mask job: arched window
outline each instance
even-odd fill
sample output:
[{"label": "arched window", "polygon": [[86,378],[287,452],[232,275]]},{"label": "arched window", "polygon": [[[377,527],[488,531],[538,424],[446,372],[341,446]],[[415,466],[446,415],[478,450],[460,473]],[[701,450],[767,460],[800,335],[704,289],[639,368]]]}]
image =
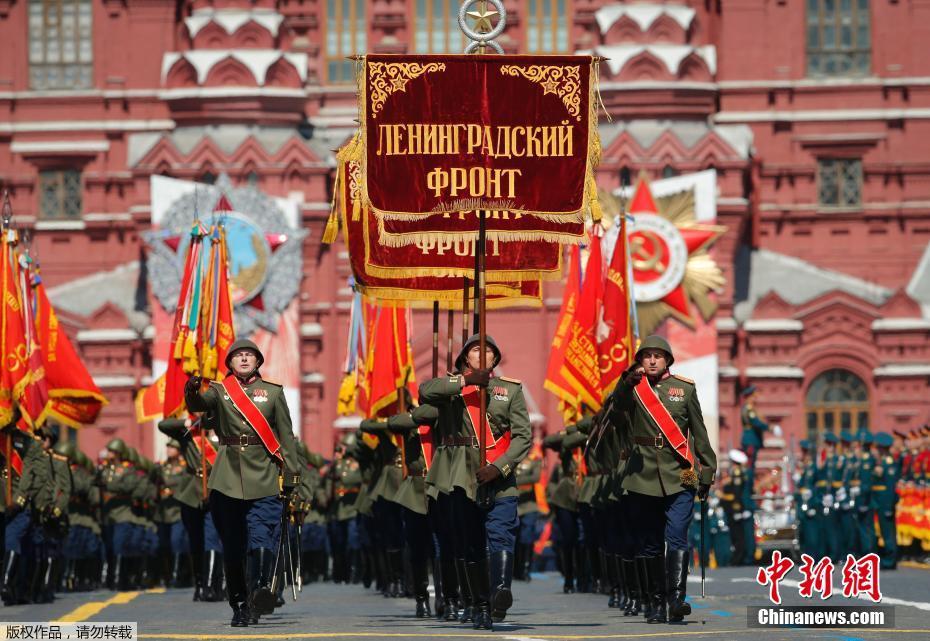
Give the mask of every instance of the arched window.
[{"label": "arched window", "polygon": [[821,431],[837,432],[841,430],[857,431],[861,429],[869,429],[869,419],[870,407],[867,387],[861,379],[851,372],[841,369],[831,369],[817,376],[808,389],[806,400],[807,430],[812,436]]}]

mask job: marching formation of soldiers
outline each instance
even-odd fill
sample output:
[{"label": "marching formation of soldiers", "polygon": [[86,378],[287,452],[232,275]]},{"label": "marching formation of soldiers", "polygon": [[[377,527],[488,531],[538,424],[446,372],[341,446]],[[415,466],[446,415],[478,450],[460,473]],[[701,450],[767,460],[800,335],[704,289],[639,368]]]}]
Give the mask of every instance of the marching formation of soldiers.
[{"label": "marching formation of soldiers", "polygon": [[[237,340],[228,356],[228,377],[220,384],[192,378],[184,390],[191,417],[162,420],[158,427],[168,438],[166,460],[153,464],[120,439],[113,439],[95,462],[48,426],[31,435],[9,424],[3,431],[20,466],[4,467],[4,549],[1,596],[6,604],[48,602],[57,591],[134,590],[160,585],[193,588],[193,601],[229,601],[234,627],[253,625],[286,602],[285,593],[317,581],[358,584],[392,598],[412,598],[412,614],[489,629],[505,618],[513,602],[513,579],[529,581],[537,564],[540,536],[550,544],[565,593],[603,592],[609,606],[652,623],[679,622],[691,613],[685,589],[704,522],[705,564],[756,564],[754,464],[767,425],[752,407],[752,391],[745,396],[743,450],[730,450],[728,468],[713,488],[718,465],[706,433],[694,383],[669,371],[675,361],[671,347],[662,337],[647,337],[603,407],[535,444],[520,382],[493,373],[504,354],[488,336],[485,368],[480,367],[480,341],[476,335],[466,341],[450,373],[422,383],[417,405],[405,390],[398,397],[399,414],[367,421],[341,437],[329,461],[294,438],[282,387],[260,377],[263,356],[254,342]],[[907,433],[826,433],[821,444],[802,441],[793,500],[801,553],[838,560],[876,550],[887,569],[903,558],[925,561],[930,552],[930,427]],[[543,450],[557,455],[542,494]],[[480,425],[486,428],[487,458],[480,456]],[[480,421],[481,394],[485,394],[486,421]]]}]

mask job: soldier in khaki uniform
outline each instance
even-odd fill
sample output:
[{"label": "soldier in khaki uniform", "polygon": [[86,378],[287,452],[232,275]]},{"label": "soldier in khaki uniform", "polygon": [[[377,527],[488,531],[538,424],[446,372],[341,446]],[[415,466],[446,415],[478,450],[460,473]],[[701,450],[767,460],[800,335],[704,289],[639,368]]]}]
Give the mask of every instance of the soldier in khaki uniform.
[{"label": "soldier in khaki uniform", "polygon": [[[224,365],[230,370],[222,383],[211,382],[203,392],[201,377],[191,377],[185,388],[185,398],[189,411],[208,412],[215,416],[219,447],[209,481],[211,511],[223,544],[229,603],[233,611],[232,626],[241,627],[257,621],[259,615],[273,612],[275,599],[270,589],[272,567],[279,540],[283,509],[280,493],[288,495],[299,482],[299,471],[289,411],[282,386],[263,380],[258,370],[265,360],[253,341],[239,339],[231,346]],[[247,553],[251,580],[251,592],[247,591],[245,567]]]},{"label": "soldier in khaki uniform", "polygon": [[360,547],[358,529],[358,510],[356,504],[359,498],[363,482],[361,469],[357,457],[358,439],[354,431],[342,436],[334,452],[334,460],[326,476],[327,490],[329,497],[329,534],[332,557],[332,579],[334,583],[348,583],[352,580],[353,567],[357,567]]},{"label": "soldier in khaki uniform", "polygon": [[[668,368],[675,362],[672,350],[666,339],[650,335],[643,341],[634,357],[636,362],[622,377],[613,393],[614,405],[612,420],[618,426],[628,426],[633,444],[622,485],[629,496],[631,512],[637,516],[638,553],[643,559],[651,605],[647,620],[651,623],[678,622],[692,611],[685,599],[688,564],[688,529],[692,518],[695,495],[706,497],[716,473],[716,456],[710,443],[693,381],[670,373]],[[664,548],[667,542],[667,562]]]},{"label": "soldier in khaki uniform", "polygon": [[550,478],[547,490],[547,497],[554,514],[554,523],[557,527],[559,535],[558,552],[560,569],[563,575],[563,593],[569,594],[575,592],[576,566],[580,552],[580,520],[577,502],[580,476],[579,467],[581,448],[586,442],[587,436],[578,430],[577,425],[573,424],[561,431],[547,436],[544,440],[544,446],[559,453],[559,464]]},{"label": "soldier in khaki uniform", "polygon": [[[419,392],[420,403],[436,406],[439,412],[434,442],[437,446],[427,478],[427,493],[436,500],[441,518],[449,518],[454,525],[457,538],[457,547],[465,561],[465,573],[472,601],[475,629],[492,629],[492,617],[501,620],[512,603],[511,584],[513,568],[513,553],[518,526],[515,468],[526,455],[531,443],[531,426],[521,384],[513,379],[493,376],[492,372],[501,360],[501,351],[491,337],[486,339],[488,369],[480,370],[480,338],[475,334],[467,340],[455,362],[457,372],[422,383]],[[486,443],[497,447],[486,466],[481,464],[479,425],[470,416],[478,416],[481,393],[486,395],[488,424],[491,434]],[[493,498],[490,507],[478,505],[479,486]],[[488,560],[489,551],[491,568],[489,573]]]},{"label": "soldier in khaki uniform", "polygon": [[536,484],[540,482],[542,471],[542,455],[537,444],[528,457],[519,463],[516,469],[516,481],[519,492],[518,501],[518,515],[520,522],[520,528],[515,553],[514,578],[525,581],[530,581],[530,575],[533,563],[533,549],[536,538],[537,521],[539,516],[539,509],[536,497]]},{"label": "soldier in khaki uniform", "polygon": [[180,454],[181,446],[177,440],[171,438],[166,445],[166,459],[158,465],[156,470],[159,495],[158,508],[159,540],[161,551],[169,553],[169,569],[164,579],[167,587],[177,587],[179,579],[181,556],[191,550],[181,518],[181,502],[176,496],[188,489],[194,478]]}]

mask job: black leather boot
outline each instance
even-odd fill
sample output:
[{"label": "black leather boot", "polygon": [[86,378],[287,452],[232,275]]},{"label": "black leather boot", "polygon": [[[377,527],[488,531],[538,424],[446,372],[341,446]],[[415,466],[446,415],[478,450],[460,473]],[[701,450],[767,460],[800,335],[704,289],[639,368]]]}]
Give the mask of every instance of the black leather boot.
[{"label": "black leather boot", "polygon": [[21,554],[11,550],[7,550],[4,557],[2,581],[2,599],[5,604],[10,605],[15,603],[16,599],[16,584],[17,570],[20,562]]},{"label": "black leather boot", "polygon": [[416,609],[415,614],[417,618],[428,618],[432,617],[432,613],[429,600],[429,594],[428,589],[429,585],[428,562],[425,558],[412,563],[413,586],[414,596],[416,600]]},{"label": "black leather boot", "polygon": [[626,601],[623,613],[624,616],[637,616],[640,612],[640,600],[638,576],[636,572],[634,561],[630,559],[626,559],[620,558],[620,565],[626,592]]},{"label": "black leather boot", "polygon": [[525,551],[524,547],[520,543],[516,543],[514,551],[514,573],[513,578],[516,580],[521,581],[525,580],[524,571],[525,567],[523,562],[523,558]]},{"label": "black leather boot", "polygon": [[626,584],[622,570],[621,558],[619,554],[608,554],[608,563],[614,576],[617,599],[615,607],[621,610],[625,610],[628,601],[628,597]]},{"label": "black leather boot", "polygon": [[686,587],[688,572],[688,550],[668,550],[666,560],[666,567],[667,573],[666,578],[668,590],[668,622],[681,622],[687,616],[691,614],[691,606],[686,600]]},{"label": "black leather boot", "polygon": [[563,585],[563,593],[567,594],[571,594],[575,592],[575,576],[574,567],[575,555],[572,547],[566,546],[560,546],[560,554],[562,561],[562,572],[564,580]]},{"label": "black leather boot", "polygon": [[469,623],[473,622],[473,595],[471,587],[471,581],[467,571],[467,565],[464,559],[456,559],[455,562],[460,580],[460,586],[462,605],[462,609],[458,618],[460,623]]},{"label": "black leather boot", "polygon": [[652,602],[649,593],[648,575],[646,557],[636,556],[634,559],[636,572],[638,578],[641,610],[644,618],[648,620],[652,615]]},{"label": "black leather boot", "polygon": [[260,548],[251,552],[250,559],[250,585],[249,606],[253,618],[273,612],[275,605],[275,596],[271,589],[274,555],[270,549]]},{"label": "black leather boot", "polygon": [[205,573],[204,560],[204,556],[202,552],[192,552],[190,556],[191,560],[194,588],[193,601],[204,601],[205,584],[204,577]]},{"label": "black leather boot", "polygon": [[399,549],[392,549],[387,552],[389,575],[389,596],[392,598],[399,598],[404,596],[404,573],[403,552]]},{"label": "black leather boot", "polygon": [[468,581],[472,595],[474,619],[472,625],[473,629],[493,630],[493,626],[490,608],[490,581],[488,561],[485,559],[477,562],[467,562],[466,567]]},{"label": "black leather boot", "polygon": [[230,625],[234,627],[247,627],[253,618],[249,608],[248,597],[249,591],[246,576],[246,569],[244,560],[232,560],[227,557],[224,562],[230,606],[234,612]]},{"label": "black leather boot", "polygon": [[530,543],[520,546],[524,548],[523,560],[524,576],[524,580],[528,582],[532,579],[531,572],[532,574],[534,555],[534,544]]},{"label": "black leather boot", "polygon": [[514,556],[508,551],[500,551],[490,554],[490,574],[492,590],[491,601],[491,617],[494,622],[499,622],[504,620],[507,610],[513,605],[513,598],[511,588],[513,576]]},{"label": "black leather boot", "polygon": [[590,568],[588,563],[587,546],[576,546],[573,550],[573,561],[576,579],[575,585],[577,593],[591,593],[591,577]]},{"label": "black leather boot", "polygon": [[616,569],[613,564],[612,561],[614,555],[602,552],[601,558],[603,571],[606,578],[605,583],[608,589],[609,596],[608,601],[608,608],[614,608],[619,607],[620,602],[619,585],[619,580]]},{"label": "black leather boot", "polygon": [[664,554],[646,558],[647,576],[648,596],[652,606],[652,611],[651,615],[647,620],[647,624],[667,623],[666,596],[665,582],[666,578]]},{"label": "black leather boot", "polygon": [[439,562],[441,567],[442,584],[443,612],[442,619],[446,621],[456,621],[458,604],[460,597],[460,584],[454,559],[450,558],[440,558]]},{"label": "black leather boot", "polygon": [[210,552],[216,559],[214,563],[207,565],[211,572],[205,576],[205,580],[210,587],[213,594],[213,601],[220,601],[224,599],[225,595],[223,586],[224,580],[224,555],[219,552]]}]

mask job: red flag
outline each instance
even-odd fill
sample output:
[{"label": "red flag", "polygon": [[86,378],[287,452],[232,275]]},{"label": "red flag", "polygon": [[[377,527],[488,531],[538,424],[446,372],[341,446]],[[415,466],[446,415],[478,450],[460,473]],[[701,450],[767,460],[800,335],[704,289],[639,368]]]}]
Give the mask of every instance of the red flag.
[{"label": "red flag", "polygon": [[163,415],[165,401],[166,373],[163,373],[156,381],[147,387],[139,391],[135,400],[136,419],[138,423],[143,423],[157,419]]},{"label": "red flag", "polygon": [[[219,263],[219,277],[216,285],[217,293],[217,301],[216,322],[213,340],[216,348],[218,365],[217,380],[222,380],[225,376],[223,369],[230,347],[235,340],[234,317],[234,311],[229,280],[228,259],[227,245],[225,235],[225,230],[221,230],[220,254]],[[225,202],[225,196],[220,199]]]},{"label": "red flag", "polygon": [[186,316],[190,311],[189,307],[191,287],[200,283],[194,283],[194,272],[200,260],[201,239],[199,234],[192,233],[191,241],[187,249],[179,299],[172,328],[172,337],[170,342],[165,381],[165,395],[162,415],[166,417],[173,416],[184,409],[184,398],[183,389],[187,379],[184,367],[184,349],[190,338],[189,320]]},{"label": "red flag", "polygon": [[41,425],[44,420],[43,412],[49,400],[49,388],[35,320],[35,303],[30,266],[30,258],[21,253],[17,258],[18,267],[17,278],[22,304],[22,320],[26,341],[29,381],[24,389],[23,397],[20,403],[20,409],[26,423],[35,426]]},{"label": "red flag", "polygon": [[592,232],[592,242],[579,303],[568,332],[564,359],[560,372],[564,379],[570,383],[579,400],[593,410],[601,409],[602,395],[595,329],[598,316],[598,310],[603,294],[602,257],[598,224]]},{"label": "red flag", "polygon": [[398,412],[398,390],[406,386],[415,395],[414,375],[412,357],[408,339],[407,316],[407,309],[391,306],[384,306],[377,310],[372,333],[369,343],[368,360],[368,395],[369,401],[367,411],[368,417],[387,416]]},{"label": "red flag", "polygon": [[597,343],[602,386],[605,396],[612,391],[621,375],[632,362],[634,344],[632,329],[630,290],[628,283],[626,221],[622,211],[619,217],[619,232],[605,280],[603,299],[597,327]]},{"label": "red flag", "polygon": [[[14,404],[21,407],[25,405],[26,389],[31,379],[29,372],[29,355],[23,318],[23,306],[17,281],[19,271],[14,250],[15,237],[12,231],[4,230],[0,259],[0,293],[3,301],[0,310],[0,351],[3,361],[0,371],[0,424],[5,425],[12,421]],[[31,427],[33,418],[24,411],[22,417]]]},{"label": "red flag", "polygon": [[563,403],[576,408],[578,404],[577,396],[571,383],[562,376],[561,371],[565,356],[566,347],[568,342],[568,333],[577,308],[580,295],[581,285],[580,252],[578,246],[572,246],[569,264],[569,270],[555,333],[552,340],[544,388],[556,395]]},{"label": "red flag", "polygon": [[36,302],[35,320],[48,390],[49,399],[40,418],[41,423],[48,415],[74,428],[94,422],[102,409],[108,402],[93,380],[91,375],[78,355],[66,333],[62,331],[55,311],[49,301],[41,278],[35,273],[36,284],[33,291]]}]

